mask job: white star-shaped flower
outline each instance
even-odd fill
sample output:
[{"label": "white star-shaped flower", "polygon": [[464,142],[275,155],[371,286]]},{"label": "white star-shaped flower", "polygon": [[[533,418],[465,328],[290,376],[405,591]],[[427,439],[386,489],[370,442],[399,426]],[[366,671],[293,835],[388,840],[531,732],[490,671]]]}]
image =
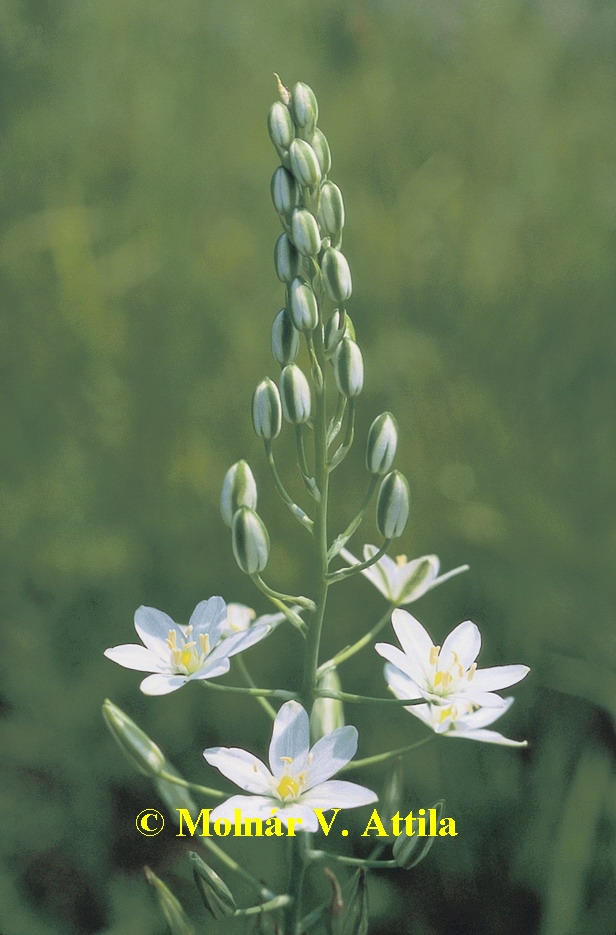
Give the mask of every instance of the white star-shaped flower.
[{"label": "white star-shaped flower", "polygon": [[147,695],[163,695],[176,690],[191,680],[210,679],[225,674],[230,668],[229,658],[260,641],[270,633],[272,628],[269,623],[255,623],[231,635],[223,635],[228,619],[227,606],[221,597],[213,597],[199,603],[193,612],[187,626],[179,626],[166,613],[153,608],[142,606],[136,611],[134,620],[135,628],[144,645],[126,644],[106,649],[104,655],[122,666],[139,671],[154,673],[143,680],[139,688]]},{"label": "white star-shaped flower", "polygon": [[[450,578],[467,570],[469,566],[463,565],[439,576],[440,561],[436,555],[423,556],[409,562],[404,554],[393,559],[385,554],[373,565],[361,572],[391,603],[397,606],[405,605],[415,601],[427,592]],[[374,545],[366,544],[363,549],[364,561],[372,558],[378,550]],[[352,565],[361,562],[346,549],[342,549],[339,554]]]},{"label": "white star-shaped flower", "polygon": [[506,702],[493,691],[511,686],[521,680],[530,671],[526,665],[510,665],[478,669],[475,661],[481,646],[481,635],[476,625],[470,621],[461,622],[446,638],[442,646],[435,645],[422,624],[406,611],[397,609],[392,612],[392,624],[403,650],[387,643],[376,643],[375,650],[407,677],[408,694],[400,696],[411,699],[423,698],[428,702],[438,705],[465,703],[473,706],[502,708]]},{"label": "white star-shaped flower", "polygon": [[377,795],[365,787],[346,781],[329,781],[331,777],[350,761],[356,753],[358,737],[356,728],[349,726],[340,727],[323,737],[311,748],[308,713],[297,701],[289,701],[282,705],[275,719],[269,751],[269,768],[253,754],[238,748],[215,747],[206,749],[203,754],[207,762],[250,795],[235,795],[214,809],[211,815],[211,822],[221,818],[233,819],[235,810],[239,809],[248,818],[268,819],[273,814],[285,824],[289,818],[302,818],[301,831],[317,831],[319,824],[313,809],[353,808],[377,801]]}]

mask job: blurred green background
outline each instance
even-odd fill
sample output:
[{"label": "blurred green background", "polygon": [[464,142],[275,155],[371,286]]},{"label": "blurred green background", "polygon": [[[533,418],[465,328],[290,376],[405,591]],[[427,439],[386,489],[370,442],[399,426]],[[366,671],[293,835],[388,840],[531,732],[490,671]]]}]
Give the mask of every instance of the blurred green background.
[{"label": "blurred green background", "polygon": [[[407,760],[406,794],[411,804],[445,798],[460,835],[440,842],[417,870],[371,877],[372,932],[417,935],[575,935],[613,932],[616,916],[613,870],[616,804],[613,762],[616,707],[614,612],[614,296],[616,7],[611,0],[411,0],[258,2],[6,0],[0,9],[2,104],[1,393],[0,928],[4,935],[161,935],[165,930],[142,874],[148,863],[199,916],[183,844],[170,829],[160,839],[138,837],[133,816],[144,807],[162,807],[146,779],[133,774],[103,727],[99,704],[108,695],[156,739],[176,765],[197,782],[211,781],[200,751],[219,742],[263,752],[271,728],[259,707],[191,686],[167,698],[144,698],[138,676],[103,659],[104,647],[133,640],[132,613],[143,602],[185,621],[197,601],[214,594],[269,610],[237,568],[216,506],[222,475],[232,461],[248,457],[262,487],[262,513],[272,533],[276,584],[305,589],[305,537],[267,487],[264,461],[250,425],[248,398],[259,378],[277,373],[269,352],[269,325],[283,298],[270,261],[278,226],[267,188],[277,162],[264,125],[275,92],[272,71],[315,88],[348,215],[344,247],[355,277],[351,308],[367,365],[356,449],[338,487],[341,523],[347,496],[364,495],[363,438],[372,418],[385,407],[395,412],[403,434],[397,465],[412,479],[414,521],[396,549],[411,556],[437,551],[446,568],[468,561],[472,569],[413,607],[438,640],[466,616],[481,625],[484,665],[525,661],[533,668],[501,730],[531,743],[527,752],[440,739]],[[324,650],[334,651],[375,622],[383,603],[364,579],[340,586],[333,600]],[[291,686],[298,673],[297,636],[285,629],[249,653],[258,683]],[[423,735],[414,718],[353,709],[364,756]],[[345,689],[383,693],[380,661],[366,651],[342,671]],[[274,885],[285,865],[282,846],[245,847],[228,845]],[[353,544],[375,540],[371,521]]]}]

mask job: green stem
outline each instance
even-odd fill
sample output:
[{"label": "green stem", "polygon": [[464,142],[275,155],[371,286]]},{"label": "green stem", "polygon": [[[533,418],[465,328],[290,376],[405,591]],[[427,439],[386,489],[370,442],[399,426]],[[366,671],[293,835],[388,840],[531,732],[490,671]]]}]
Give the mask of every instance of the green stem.
[{"label": "green stem", "polygon": [[347,425],[344,439],[341,445],[334,453],[328,463],[328,469],[331,473],[344,459],[353,444],[355,419],[356,403],[355,398],[350,398],[348,404]]},{"label": "green stem", "polygon": [[433,732],[431,734],[410,745],[361,759],[352,761],[342,768],[339,772],[343,772],[376,764],[385,762],[389,760],[408,753],[414,750],[430,741],[436,736]]},{"label": "green stem", "polygon": [[308,853],[308,857],[311,861],[326,860],[330,860],[350,866],[373,868],[399,868],[399,863],[395,860],[384,860],[386,861],[347,857],[322,851],[312,850]]},{"label": "green stem", "polygon": [[312,532],[313,526],[313,521],[292,499],[288,493],[278,473],[274,458],[270,439],[264,441],[267,462],[269,467],[277,490],[283,501],[297,520],[309,531]]},{"label": "green stem", "polygon": [[301,898],[306,859],[306,834],[301,832],[291,839],[291,846],[288,889],[290,900],[285,915],[285,935],[297,935],[299,927],[299,922],[301,915]]},{"label": "green stem", "polygon": [[373,639],[389,621],[392,613],[396,605],[390,604],[387,610],[374,627],[353,644],[346,647],[320,666],[317,674],[321,675],[330,668],[336,667],[357,653],[373,640]]},{"label": "green stem", "polygon": [[258,574],[255,574],[250,576],[253,581],[262,592],[267,596],[271,598],[296,604],[310,611],[315,611],[315,604],[311,599],[301,596],[290,595],[275,590],[268,586]]},{"label": "green stem", "polygon": [[200,680],[200,684],[207,688],[229,693],[249,695],[255,697],[267,697],[276,698],[284,701],[293,700],[297,700],[298,694],[295,692],[277,689],[264,689],[252,687],[222,685],[206,680]]},{"label": "green stem", "polygon": [[375,489],[381,479],[378,475],[372,475],[370,483],[367,492],[356,516],[347,527],[334,541],[328,552],[328,557],[330,560],[334,558],[346,544],[362,522],[364,516]]},{"label": "green stem", "polygon": [[235,913],[234,917],[243,916],[247,916],[270,912],[289,905],[291,898],[287,895],[279,895],[259,905],[243,909],[238,909]]},{"label": "green stem", "polygon": [[[244,661],[241,653],[236,656],[236,663],[244,679],[250,688],[256,688],[256,684],[252,678]],[[272,705],[262,696],[255,696],[258,703],[273,721],[276,716],[276,712]]]},{"label": "green stem", "polygon": [[190,782],[179,777],[163,772],[156,774],[156,779],[160,779],[183,787],[201,794],[218,798],[225,798],[227,794],[221,791]]},{"label": "green stem", "polygon": [[335,583],[344,580],[349,577],[370,567],[377,562],[385,555],[393,540],[388,538],[380,548],[371,558],[359,563],[347,567],[328,575],[329,583]]},{"label": "green stem", "polygon": [[348,693],[341,691],[331,691],[323,689],[319,689],[315,691],[315,697],[330,698],[335,700],[346,701],[352,703],[391,704],[403,706],[410,706],[427,703],[424,698],[406,699],[388,698],[372,697]]},{"label": "green stem", "polygon": [[347,403],[347,398],[340,393],[338,400],[336,411],[329,425],[327,435],[327,445],[330,446],[339,433],[342,426]]}]

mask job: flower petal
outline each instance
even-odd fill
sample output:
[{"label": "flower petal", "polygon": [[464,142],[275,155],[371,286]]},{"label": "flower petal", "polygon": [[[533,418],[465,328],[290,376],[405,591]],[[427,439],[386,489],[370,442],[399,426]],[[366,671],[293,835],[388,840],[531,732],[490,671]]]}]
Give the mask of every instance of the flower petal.
[{"label": "flower petal", "polygon": [[371,790],[358,784],[345,781],[336,780],[322,783],[302,795],[302,802],[310,805],[311,808],[327,809],[336,808],[353,808],[372,803],[379,800],[377,794]]},{"label": "flower petal", "polygon": [[515,665],[496,666],[478,670],[474,674],[471,685],[485,691],[497,690],[508,687],[520,681],[527,675],[530,670],[526,665]]},{"label": "flower petal", "polygon": [[438,571],[439,563],[437,556],[431,555],[418,558],[396,569],[395,593],[397,604],[407,604],[416,600],[430,589]]},{"label": "flower petal", "polygon": [[309,718],[304,708],[298,702],[291,700],[282,705],[274,721],[272,737],[269,749],[269,762],[273,775],[277,777],[281,775],[287,766],[284,759],[300,760],[297,766],[300,770],[304,766],[300,758],[306,758],[309,750]]},{"label": "flower petal", "polygon": [[262,761],[247,751],[237,748],[214,747],[206,749],[203,753],[206,762],[218,769],[224,776],[246,791],[258,794],[269,793],[272,787],[273,777]]},{"label": "flower petal", "polygon": [[358,735],[357,729],[352,726],[343,726],[322,737],[311,749],[308,758],[309,765],[306,771],[306,788],[310,789],[328,779],[336,773],[352,759],[357,751]]},{"label": "flower petal", "polygon": [[258,626],[254,625],[248,629],[231,635],[220,641],[208,657],[208,662],[214,662],[224,658],[228,658],[250,647],[263,639],[271,632],[271,628],[267,625]]},{"label": "flower petal", "polygon": [[454,661],[460,664],[465,671],[469,669],[479,653],[481,646],[481,636],[478,628],[472,621],[468,620],[457,625],[446,638],[439,653],[438,669],[448,671]]},{"label": "flower petal", "polygon": [[401,650],[391,644],[385,643],[376,643],[374,648],[380,655],[411,678],[416,677],[418,681],[424,682],[425,679],[421,668],[413,665],[413,660]]},{"label": "flower petal", "polygon": [[487,707],[483,707],[462,716],[456,722],[456,727],[462,730],[473,730],[487,726],[491,724],[503,715],[510,707],[515,700],[511,697],[503,700],[503,704],[501,708]]},{"label": "flower petal", "polygon": [[272,811],[276,806],[276,801],[268,796],[260,795],[249,796],[235,795],[226,800],[215,808],[210,815],[211,824],[222,817],[234,823],[236,818],[235,811],[240,809],[242,820],[253,819],[258,819],[262,820],[271,817]]},{"label": "flower petal", "polygon": [[469,731],[457,730],[452,730],[442,735],[446,737],[468,739],[508,746],[521,747],[527,747],[528,741],[516,741],[505,737],[496,731],[484,730],[473,730]]},{"label": "flower petal", "polygon": [[174,675],[154,674],[149,676],[141,682],[140,687],[141,691],[148,695],[163,695],[174,691],[180,688],[185,684],[187,680],[186,676],[180,675]]},{"label": "flower petal", "polygon": [[140,606],[135,613],[134,620],[135,629],[145,646],[164,660],[169,659],[169,650],[166,641],[170,631],[175,631],[178,637],[183,637],[182,631],[172,619],[165,613],[157,609],[145,606]]},{"label": "flower petal", "polygon": [[440,698],[435,699],[437,704],[450,704],[460,701],[477,705],[481,707],[496,708],[502,711],[506,705],[505,700],[495,693],[480,691],[475,689],[472,684],[459,694],[453,694],[446,699]]},{"label": "flower petal", "polygon": [[[414,681],[403,672],[395,665],[387,663],[384,668],[384,676],[389,688],[398,699],[414,699],[423,697]],[[413,708],[416,706],[408,706]]]},{"label": "flower petal", "polygon": [[162,663],[158,655],[143,646],[136,644],[124,644],[109,648],[104,651],[104,655],[108,658],[122,666],[134,670],[148,672],[162,672],[169,667]]},{"label": "flower petal", "polygon": [[215,646],[220,639],[227,616],[227,607],[221,596],[214,596],[197,604],[190,618],[189,625],[193,627],[195,634],[207,633],[209,637],[211,646]]},{"label": "flower petal", "polygon": [[211,657],[207,657],[201,669],[193,674],[189,678],[198,680],[215,678],[228,672],[230,668],[230,663],[228,658],[216,659],[212,660]]},{"label": "flower petal", "polygon": [[469,570],[470,566],[466,564],[465,565],[459,566],[437,577],[435,577],[430,586],[430,589],[437,586],[455,576],[459,574]]},{"label": "flower petal", "polygon": [[279,818],[284,824],[288,826],[288,820],[292,818],[301,820],[301,824],[295,826],[295,831],[304,831],[315,832],[319,830],[319,825],[318,820],[312,808],[300,802],[286,804],[275,813],[275,817]]},{"label": "flower petal", "polygon": [[409,664],[404,668],[417,682],[426,681],[431,671],[430,661],[430,655],[433,645],[432,639],[420,622],[408,612],[397,608],[392,614],[392,625],[403,649],[409,658]]}]

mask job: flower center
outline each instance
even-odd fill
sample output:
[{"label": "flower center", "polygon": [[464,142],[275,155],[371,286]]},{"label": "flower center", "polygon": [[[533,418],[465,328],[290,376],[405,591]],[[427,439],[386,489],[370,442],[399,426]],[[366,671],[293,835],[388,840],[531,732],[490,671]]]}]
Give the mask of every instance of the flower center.
[{"label": "flower center", "polygon": [[446,695],[460,689],[459,683],[465,678],[469,683],[473,678],[478,665],[474,662],[467,671],[460,662],[458,654],[452,650],[450,654],[452,658],[447,666],[447,660],[440,659],[441,646],[432,646],[430,652],[429,663],[435,669],[431,676],[432,687],[434,691],[442,695]]},{"label": "flower center", "polygon": [[197,641],[190,639],[193,627],[189,625],[186,629],[186,635],[180,637],[182,641],[178,647],[177,634],[176,630],[170,630],[166,642],[170,650],[171,662],[178,673],[190,675],[199,670],[210,651],[209,635],[205,634],[200,634]]},{"label": "flower center", "polygon": [[[284,801],[295,801],[300,794],[305,784],[306,778],[306,772],[301,772],[295,776],[285,772],[275,787],[275,791],[278,797]],[[281,760],[290,767],[293,762],[292,758],[286,757],[281,757]]]}]

